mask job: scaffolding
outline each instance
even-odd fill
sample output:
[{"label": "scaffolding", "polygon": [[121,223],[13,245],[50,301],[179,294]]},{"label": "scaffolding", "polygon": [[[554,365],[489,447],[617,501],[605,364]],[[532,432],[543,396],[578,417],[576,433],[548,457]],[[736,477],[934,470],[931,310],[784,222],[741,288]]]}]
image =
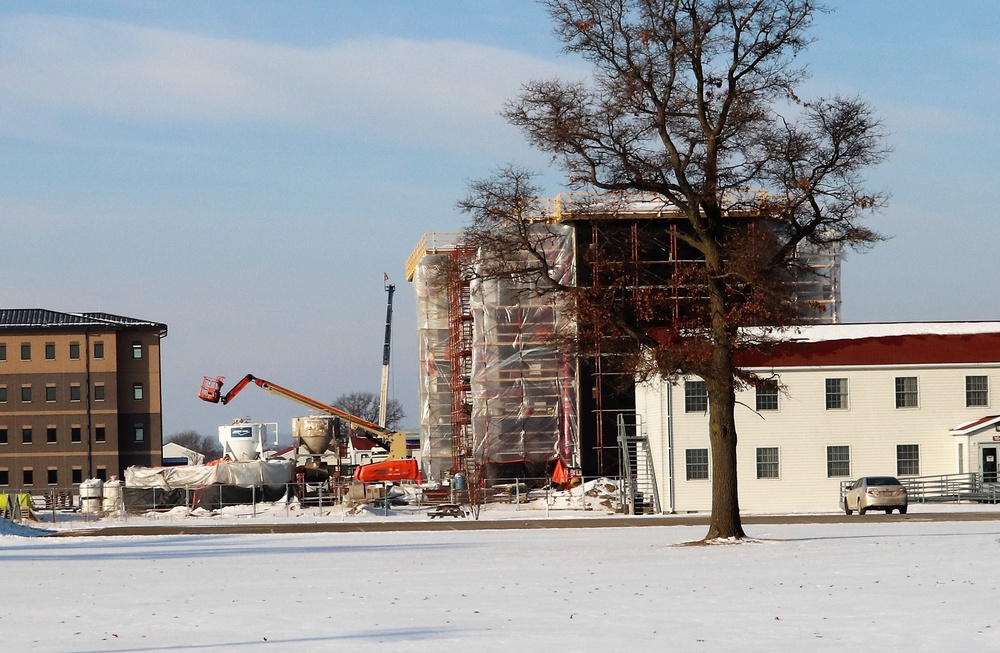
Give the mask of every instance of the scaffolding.
[{"label": "scaffolding", "polygon": [[[546,476],[550,463],[558,459],[568,468],[579,467],[575,359],[553,339],[572,327],[557,297],[539,294],[533,284],[515,279],[485,280],[477,273],[475,253],[462,245],[459,238],[449,241],[437,233],[423,238],[408,263],[417,298],[421,401],[421,431],[427,476],[437,478],[484,469],[493,478],[512,476]],[[566,225],[540,225],[536,228],[545,230],[546,254],[560,283],[571,285],[574,280],[574,230]]]},{"label": "scaffolding", "polygon": [[[558,293],[540,293],[531,281],[515,278],[482,278],[488,275],[475,275],[472,291],[475,345],[473,351],[473,433],[476,457],[485,463],[488,474],[504,478],[521,476],[544,477],[548,475],[550,464],[559,459],[566,468],[579,468],[576,360],[559,342],[567,339],[574,327]],[[574,250],[574,230],[568,225],[537,224],[533,227],[538,233],[537,241],[550,265],[549,276],[560,285],[571,286],[575,281]]]},{"label": "scaffolding", "polygon": [[470,284],[466,276],[461,272],[465,262],[457,259],[457,251],[446,282],[449,300],[447,353],[450,364],[452,403],[451,409],[452,447],[451,473],[465,471],[468,477],[467,461],[473,451],[472,410],[473,321]]},{"label": "scaffolding", "polygon": [[[463,245],[461,233],[431,233],[422,238],[407,261],[407,278],[414,281],[419,322],[421,426],[427,477],[434,478],[482,467],[527,466],[510,474],[531,475],[557,459],[587,475],[616,475],[626,461],[619,436],[620,419],[635,411],[634,380],[612,355],[599,353],[582,361],[573,358],[554,336],[569,335],[577,328],[555,294],[540,293],[531,281],[512,276],[499,280],[479,272],[480,254]],[[669,308],[656,317],[666,325],[677,319],[697,288],[685,286],[683,267],[702,264],[703,257],[680,236],[687,219],[677,208],[657,197],[568,194],[540,202],[535,224],[528,228],[537,230],[556,279],[565,286],[607,287],[614,284],[625,294],[656,287]],[[840,249],[801,245],[796,255],[799,267],[792,282],[795,300],[819,310],[806,321],[835,324],[840,318]],[[762,195],[749,193],[728,198],[726,215],[754,221]]]},{"label": "scaffolding", "polygon": [[471,329],[471,322],[459,319],[461,311],[454,287],[461,281],[455,276],[471,253],[462,247],[456,233],[453,238],[434,233],[433,238],[424,238],[418,246],[419,255],[413,255],[408,263],[407,278],[412,281],[416,298],[418,342],[418,371],[422,457],[425,477],[439,480],[454,472],[457,454],[466,448],[469,419],[463,419],[464,395],[468,385],[462,373],[463,361],[454,352],[466,350],[460,342],[461,327],[467,324]]}]

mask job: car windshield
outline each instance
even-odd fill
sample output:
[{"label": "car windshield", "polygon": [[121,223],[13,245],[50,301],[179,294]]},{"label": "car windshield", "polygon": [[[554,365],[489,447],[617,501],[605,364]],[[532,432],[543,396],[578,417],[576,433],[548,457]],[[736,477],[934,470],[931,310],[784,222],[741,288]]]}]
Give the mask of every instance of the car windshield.
[{"label": "car windshield", "polygon": [[901,484],[896,478],[892,477],[871,477],[867,479],[867,485],[872,486],[901,485]]}]

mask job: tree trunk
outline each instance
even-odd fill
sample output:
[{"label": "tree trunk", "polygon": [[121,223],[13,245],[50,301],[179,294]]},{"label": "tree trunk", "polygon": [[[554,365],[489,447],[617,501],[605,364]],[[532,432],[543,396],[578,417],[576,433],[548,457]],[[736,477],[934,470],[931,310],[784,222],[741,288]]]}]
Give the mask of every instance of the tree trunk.
[{"label": "tree trunk", "polygon": [[712,310],[711,330],[714,347],[706,383],[710,409],[709,434],[713,460],[712,495],[712,514],[707,539],[745,538],[740,517],[738,491],[737,448],[737,433],[735,423],[735,385],[734,342],[730,332],[731,327],[726,320],[727,294],[720,272],[723,268],[721,256],[713,249],[707,255],[709,302]]},{"label": "tree trunk", "polygon": [[709,424],[713,466],[712,489],[712,509],[710,525],[705,540],[746,537],[741,522],[739,506],[737,475],[737,434],[735,426],[735,391],[733,378],[730,372],[730,376],[706,380],[710,405],[710,420]]}]

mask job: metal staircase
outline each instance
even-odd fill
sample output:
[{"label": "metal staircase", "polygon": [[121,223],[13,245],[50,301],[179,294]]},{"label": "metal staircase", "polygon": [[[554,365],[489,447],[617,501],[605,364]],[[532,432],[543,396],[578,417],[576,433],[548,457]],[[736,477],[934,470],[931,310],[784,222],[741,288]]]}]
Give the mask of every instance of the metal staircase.
[{"label": "metal staircase", "polygon": [[623,483],[622,498],[625,509],[629,514],[661,514],[662,510],[660,503],[649,440],[642,426],[640,416],[632,414],[620,414],[617,419],[618,429],[618,440],[621,453],[620,463],[621,469],[620,477]]}]

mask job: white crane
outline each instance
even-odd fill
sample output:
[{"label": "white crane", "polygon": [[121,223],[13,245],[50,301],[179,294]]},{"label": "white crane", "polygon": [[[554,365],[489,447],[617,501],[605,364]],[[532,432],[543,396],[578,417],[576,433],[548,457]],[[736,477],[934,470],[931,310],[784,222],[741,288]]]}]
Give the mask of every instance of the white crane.
[{"label": "white crane", "polygon": [[386,428],[387,414],[391,337],[392,307],[393,296],[395,289],[394,285],[388,283],[389,277],[384,272],[385,289],[388,295],[383,355],[381,382],[379,407],[378,424],[381,428]]}]

